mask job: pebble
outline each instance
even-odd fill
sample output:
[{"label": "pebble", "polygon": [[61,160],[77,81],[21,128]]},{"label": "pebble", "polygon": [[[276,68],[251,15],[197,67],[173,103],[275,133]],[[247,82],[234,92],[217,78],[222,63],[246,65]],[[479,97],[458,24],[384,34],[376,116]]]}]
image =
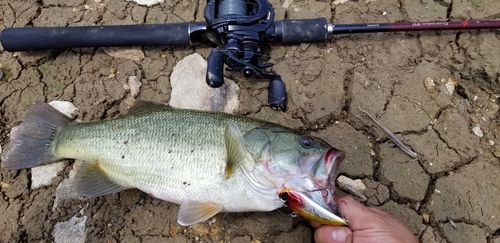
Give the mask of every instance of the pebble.
[{"label": "pebble", "polygon": [[128,85],[130,89],[131,96],[135,98],[140,92],[140,88],[142,85],[142,84],[138,78],[136,77],[138,76],[130,76],[128,79]]},{"label": "pebble", "polygon": [[477,135],[479,137],[483,137],[484,134],[483,133],[479,125],[476,126],[472,128],[472,129],[475,135]]},{"label": "pebble", "polygon": [[445,85],[446,89],[445,88],[445,93],[446,93],[451,96],[452,96],[455,90],[455,88],[458,84],[458,80],[452,76],[450,76],[447,81]]},{"label": "pebble", "polygon": [[285,8],[289,8],[289,7],[293,2],[293,0],[285,0],[282,6]]},{"label": "pebble", "polygon": [[335,5],[343,4],[349,1],[350,0],[336,0],[332,3]]},{"label": "pebble", "polygon": [[126,1],[133,2],[134,2],[140,5],[147,6],[151,6],[159,3],[163,3],[165,1],[163,0],[128,0]]},{"label": "pebble", "polygon": [[434,92],[435,90],[436,85],[433,79],[432,79],[428,77],[424,79],[424,86],[426,90],[426,91],[430,92]]},{"label": "pebble", "polygon": [[365,188],[366,190],[366,185],[363,183],[361,179],[359,179],[353,180],[349,178],[344,176],[340,176],[337,180],[338,185],[341,189],[350,193],[358,198],[363,201],[367,201],[367,197],[364,194]]},{"label": "pebble", "polygon": [[430,214],[424,213],[422,215],[423,220],[425,223],[429,223],[430,221]]},{"label": "pebble", "polygon": [[63,101],[55,100],[48,103],[50,105],[54,108],[68,117],[68,118],[73,119],[74,119],[78,111],[78,108],[72,103],[68,101]]},{"label": "pebble", "polygon": [[54,163],[35,167],[31,168],[31,189],[35,189],[39,188],[43,186],[48,186],[52,184],[52,180],[56,177],[58,173],[64,169],[66,165],[66,162],[57,162],[59,163]]}]

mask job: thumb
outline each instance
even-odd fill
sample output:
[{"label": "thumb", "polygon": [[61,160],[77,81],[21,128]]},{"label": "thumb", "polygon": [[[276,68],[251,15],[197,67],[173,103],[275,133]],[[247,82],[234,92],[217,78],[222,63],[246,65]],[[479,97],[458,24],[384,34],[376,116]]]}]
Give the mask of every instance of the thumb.
[{"label": "thumb", "polygon": [[352,230],[345,226],[343,226],[321,225],[315,232],[314,238],[316,243],[352,243]]}]

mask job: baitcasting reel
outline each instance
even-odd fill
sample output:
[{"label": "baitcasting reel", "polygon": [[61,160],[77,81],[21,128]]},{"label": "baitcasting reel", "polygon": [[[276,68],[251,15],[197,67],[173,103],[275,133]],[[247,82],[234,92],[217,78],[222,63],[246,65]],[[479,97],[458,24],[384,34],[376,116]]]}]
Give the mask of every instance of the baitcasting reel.
[{"label": "baitcasting reel", "polygon": [[286,106],[287,99],[285,86],[280,76],[274,72],[265,70],[273,65],[272,63],[259,63],[260,57],[266,53],[267,45],[267,36],[266,32],[274,25],[274,10],[271,4],[266,0],[251,0],[251,2],[245,2],[241,0],[208,0],[204,13],[207,24],[206,29],[207,38],[213,43],[217,44],[219,47],[212,49],[208,59],[206,81],[209,86],[215,88],[222,86],[224,82],[223,71],[224,64],[227,64],[227,70],[242,73],[245,77],[250,78],[268,79],[270,82],[268,89],[268,101],[270,106],[275,109],[284,110]]}]

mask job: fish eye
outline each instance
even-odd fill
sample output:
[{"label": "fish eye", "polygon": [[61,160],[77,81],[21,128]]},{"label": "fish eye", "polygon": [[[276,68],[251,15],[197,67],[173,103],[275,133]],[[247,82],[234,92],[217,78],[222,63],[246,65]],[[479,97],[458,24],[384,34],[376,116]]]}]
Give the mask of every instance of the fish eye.
[{"label": "fish eye", "polygon": [[305,148],[310,148],[314,145],[314,141],[311,137],[307,136],[302,136],[299,141],[301,146]]}]

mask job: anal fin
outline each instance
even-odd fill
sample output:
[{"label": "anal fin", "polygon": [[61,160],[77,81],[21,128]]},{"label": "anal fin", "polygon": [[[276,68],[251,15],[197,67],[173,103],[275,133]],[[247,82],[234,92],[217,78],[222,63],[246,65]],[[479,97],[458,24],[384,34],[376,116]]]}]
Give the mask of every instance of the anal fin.
[{"label": "anal fin", "polygon": [[213,203],[205,203],[187,202],[189,203],[184,203],[180,205],[180,209],[178,213],[178,223],[184,226],[187,226],[195,224],[199,222],[202,222],[206,220],[215,215],[223,210],[223,206],[219,204]]},{"label": "anal fin", "polygon": [[89,197],[97,197],[103,195],[115,193],[129,188],[120,185],[110,179],[102,169],[100,168],[98,163],[95,161],[93,162],[85,162],[79,167],[75,176],[74,188],[77,193]]}]

